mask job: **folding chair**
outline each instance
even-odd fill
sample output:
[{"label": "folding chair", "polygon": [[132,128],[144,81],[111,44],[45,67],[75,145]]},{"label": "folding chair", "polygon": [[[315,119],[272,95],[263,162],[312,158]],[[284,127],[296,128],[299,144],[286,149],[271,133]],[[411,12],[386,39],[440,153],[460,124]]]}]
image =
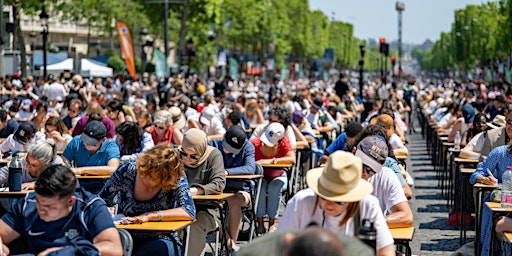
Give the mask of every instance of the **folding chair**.
[{"label": "folding chair", "polygon": [[130,234],[127,230],[121,228],[117,228],[121,240],[123,251],[123,256],[131,256],[132,254],[133,246],[133,242],[132,238]]},{"label": "folding chair", "polygon": [[[264,178],[259,178],[253,186],[251,184],[250,196],[251,194],[251,205],[242,208],[242,223],[240,232],[238,240],[244,240],[243,238],[249,242],[251,242],[253,237],[257,237],[256,230],[256,214],[259,198],[262,180]],[[259,175],[263,175],[263,167],[256,163],[255,170],[255,174]],[[252,181],[247,181],[252,183]],[[248,226],[248,228],[245,227]]]}]

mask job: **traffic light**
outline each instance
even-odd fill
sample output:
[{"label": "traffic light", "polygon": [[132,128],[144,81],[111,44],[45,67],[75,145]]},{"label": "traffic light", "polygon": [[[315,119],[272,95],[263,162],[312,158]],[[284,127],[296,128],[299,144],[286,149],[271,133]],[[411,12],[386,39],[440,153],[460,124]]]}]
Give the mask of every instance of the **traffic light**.
[{"label": "traffic light", "polygon": [[391,56],[392,67],[393,66],[395,66],[396,62],[396,57],[395,56]]},{"label": "traffic light", "polygon": [[379,43],[380,41],[380,50],[378,50],[382,53],[384,53],[384,48],[386,44],[386,42],[385,38],[381,37],[383,38],[380,38]]}]

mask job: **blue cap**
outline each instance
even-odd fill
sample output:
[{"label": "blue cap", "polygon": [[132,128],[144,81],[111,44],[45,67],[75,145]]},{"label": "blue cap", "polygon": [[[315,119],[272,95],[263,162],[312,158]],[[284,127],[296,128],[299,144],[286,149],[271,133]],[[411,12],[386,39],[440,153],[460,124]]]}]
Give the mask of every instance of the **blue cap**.
[{"label": "blue cap", "polygon": [[464,120],[466,124],[473,123],[474,119],[475,113],[473,106],[469,104],[467,104],[462,107],[462,112],[464,119]]}]

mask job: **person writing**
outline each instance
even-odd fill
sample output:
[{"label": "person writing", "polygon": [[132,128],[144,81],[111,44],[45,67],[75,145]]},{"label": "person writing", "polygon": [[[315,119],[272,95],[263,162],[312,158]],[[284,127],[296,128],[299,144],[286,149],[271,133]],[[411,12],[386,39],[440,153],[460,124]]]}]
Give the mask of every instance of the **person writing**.
[{"label": "person writing", "polygon": [[10,254],[12,250],[21,248],[10,248],[6,246],[21,236],[29,245],[26,251],[18,252],[12,251],[12,254],[19,253],[30,253],[38,255],[46,255],[53,251],[61,255],[122,255],[122,248],[120,238],[111,218],[109,211],[104,201],[77,186],[77,180],[75,175],[68,167],[61,165],[53,165],[44,170],[39,176],[35,184],[35,190],[16,202],[8,213],[4,215],[0,221],[0,236],[3,242],[2,247],[4,254]]},{"label": "person writing", "polygon": [[[152,221],[194,220],[195,216],[195,208],[178,151],[174,149],[168,144],[159,144],[140,155],[136,161],[131,160],[124,163],[114,172],[98,195],[109,205],[113,205],[117,196],[117,213],[126,215],[122,220],[137,223]],[[176,232],[163,236],[157,233],[153,234],[132,233],[135,246],[133,255],[175,255],[174,247],[178,240]]]}]

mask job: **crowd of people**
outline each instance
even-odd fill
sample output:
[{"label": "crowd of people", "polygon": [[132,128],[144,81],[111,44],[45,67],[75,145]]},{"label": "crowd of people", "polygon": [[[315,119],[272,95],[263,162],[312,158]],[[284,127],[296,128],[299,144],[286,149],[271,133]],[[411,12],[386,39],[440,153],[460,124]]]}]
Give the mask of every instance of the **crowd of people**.
[{"label": "crowd of people", "polygon": [[[293,243],[311,235],[325,236],[338,242],[325,247],[326,251],[344,249],[347,255],[368,250],[365,244],[353,242],[363,219],[371,220],[377,230],[375,255],[395,255],[395,248],[390,229],[413,226],[413,216],[408,200],[412,198],[413,179],[397,156],[408,154],[406,132],[413,130],[410,113],[417,107],[441,122],[439,126],[455,134],[457,129],[463,136],[464,145],[473,145],[468,155],[485,154],[481,147],[495,148],[495,142],[487,142],[486,138],[506,135],[480,135],[489,114],[492,120],[506,114],[505,100],[500,106],[500,94],[474,119],[477,108],[466,107],[472,101],[461,90],[458,96],[444,95],[445,101],[435,86],[403,80],[384,85],[377,81],[364,86],[364,95],[359,95],[358,87],[342,74],[339,78],[327,80],[281,79],[277,76],[270,80],[255,77],[238,80],[226,76],[219,80],[206,80],[194,75],[183,77],[179,75],[162,82],[153,76],[137,81],[123,75],[114,78],[86,80],[77,74],[68,80],[50,75],[47,79],[30,77],[15,87],[8,78],[3,81],[0,115],[0,152],[7,161],[14,150],[27,152],[23,160],[23,189],[36,191],[9,207],[7,202],[3,202],[0,230],[3,251],[14,253],[21,247],[12,245],[17,237],[28,237],[28,248],[24,252],[37,253],[64,250],[86,251],[90,254],[117,255],[121,253],[119,239],[112,223],[103,218],[112,206],[116,214],[123,214],[122,221],[138,223],[155,221],[192,220],[188,249],[189,255],[201,255],[204,250],[207,234],[217,229],[221,220],[217,210],[194,203],[193,196],[225,193],[235,193],[227,202],[229,210],[225,236],[228,247],[242,255],[260,254],[267,237],[295,236],[295,240],[283,242],[267,250],[283,250],[291,253],[305,244]],[[291,170],[281,167],[263,168],[263,178],[255,213],[256,231],[261,238],[245,246],[238,243],[243,208],[253,204],[252,189],[247,183],[227,180],[225,176],[254,174],[259,166],[286,164],[300,166],[308,188],[294,194],[287,190]],[[131,232],[134,243],[134,255],[176,255],[184,250],[179,233],[153,234]],[[95,170],[111,174],[109,180],[77,182],[73,175]],[[0,169],[0,186],[8,186],[8,166]],[[52,236],[37,236],[43,232],[36,224],[54,221],[44,232]],[[65,221],[80,216],[73,227]],[[369,110],[363,105],[371,100],[373,104]],[[70,238],[69,230],[77,230],[77,234]],[[76,236],[81,241],[71,243]]]}]

